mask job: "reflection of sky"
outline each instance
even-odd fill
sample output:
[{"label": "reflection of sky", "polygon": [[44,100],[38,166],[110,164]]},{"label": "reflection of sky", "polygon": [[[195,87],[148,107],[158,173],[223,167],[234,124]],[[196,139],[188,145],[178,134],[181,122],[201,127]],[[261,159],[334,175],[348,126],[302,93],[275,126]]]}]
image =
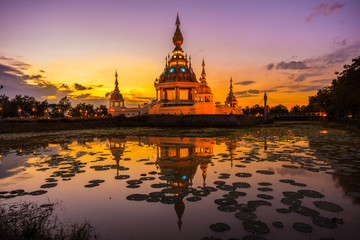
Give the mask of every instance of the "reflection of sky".
[{"label": "reflection of sky", "polygon": [[[171,39],[174,31],[175,14],[179,11],[184,39],[183,49],[191,55],[195,72],[199,74],[202,57],[206,59],[206,71],[208,75],[208,82],[213,89],[215,100],[223,102],[227,93],[230,75],[234,80],[234,88],[241,100],[239,102],[241,106],[259,103],[260,94],[254,94],[268,89],[272,91],[269,100],[269,105],[282,103],[286,105],[303,104],[314,90],[330,83],[334,72],[341,70],[342,66],[358,55],[360,31],[357,25],[360,21],[359,2],[354,0],[328,1],[259,1],[181,1],[149,1],[139,0],[128,2],[111,0],[101,1],[88,0],[72,1],[30,1],[0,1],[1,56],[2,64],[10,64],[5,58],[12,58],[32,66],[23,66],[24,74],[41,75],[40,81],[48,81],[53,84],[66,83],[74,92],[60,91],[52,85],[41,88],[25,87],[24,91],[30,92],[38,98],[42,96],[50,98],[68,94],[81,101],[104,103],[104,95],[113,89],[114,70],[118,68],[119,78],[119,86],[129,103],[135,103],[155,96],[153,81],[163,71],[165,55],[173,50]],[[303,69],[276,69],[277,64],[283,61],[287,63],[293,61],[306,63],[309,68]],[[20,85],[12,85],[4,89],[5,93],[12,96],[21,91]],[[75,83],[93,89],[75,91]],[[270,71],[265,68],[271,63],[276,67]],[[28,84],[38,84],[29,79]],[[104,86],[96,87],[100,81]]]},{"label": "reflection of sky", "polygon": [[[161,239],[197,239],[212,233],[208,229],[209,224],[217,222],[227,222],[232,228],[230,236],[243,236],[244,232],[238,225],[242,223],[230,213],[219,212],[213,201],[227,193],[220,190],[209,195],[198,202],[192,203],[184,199],[185,207],[181,236],[178,234],[177,219],[173,205],[166,205],[159,203],[135,202],[125,200],[126,196],[135,193],[148,193],[160,190],[149,187],[154,183],[165,182],[160,180],[146,181],[137,189],[126,188],[126,181],[132,179],[139,179],[142,174],[159,170],[156,165],[146,165],[147,162],[157,162],[157,148],[164,146],[175,149],[186,146],[192,149],[199,149],[206,146],[213,151],[213,165],[208,164],[206,186],[214,186],[213,181],[224,180],[229,184],[233,182],[248,182],[251,188],[236,190],[246,192],[247,196],[236,199],[241,203],[257,199],[257,194],[264,193],[257,190],[260,186],[258,182],[270,182],[274,191],[265,193],[274,196],[274,200],[270,200],[272,207],[259,207],[256,213],[261,221],[265,221],[269,225],[276,220],[288,224],[299,221],[311,224],[311,219],[294,214],[282,215],[275,212],[275,208],[288,207],[280,203],[283,191],[296,191],[302,188],[279,182],[279,179],[292,179],[308,185],[305,189],[312,189],[323,193],[326,197],[322,199],[340,204],[346,211],[338,213],[331,213],[319,210],[322,216],[343,218],[345,223],[337,228],[331,230],[315,228],[316,234],[327,236],[330,230],[333,237],[341,237],[356,231],[356,218],[360,212],[359,206],[354,204],[349,197],[344,197],[344,185],[338,186],[332,176],[321,172],[311,172],[304,169],[288,169],[280,166],[291,163],[287,161],[271,161],[280,160],[318,159],[313,151],[330,146],[341,149],[330,140],[340,138],[350,141],[358,141],[347,135],[329,132],[327,134],[307,133],[292,131],[274,131],[270,129],[257,132],[252,130],[239,132],[239,137],[230,139],[224,138],[188,138],[130,137],[126,139],[110,138],[125,144],[119,165],[131,169],[127,171],[119,171],[119,174],[126,174],[131,176],[128,180],[114,180],[117,173],[116,168],[103,171],[96,171],[90,166],[115,164],[109,142],[96,140],[92,142],[71,142],[66,150],[55,144],[50,144],[49,152],[40,152],[39,156],[28,155],[18,156],[10,154],[4,157],[3,163],[12,160],[19,162],[9,169],[25,168],[26,172],[19,172],[11,176],[0,179],[1,190],[11,190],[22,188],[28,191],[37,190],[53,172],[70,165],[63,165],[43,171],[35,171],[48,165],[43,162],[50,159],[50,155],[57,154],[76,157],[76,160],[88,164],[82,169],[86,172],[77,174],[69,181],[63,181],[59,178],[58,186],[48,189],[47,195],[19,197],[5,201],[6,203],[26,200],[44,202],[49,201],[60,201],[63,210],[58,213],[61,218],[80,221],[87,218],[105,237],[114,238],[120,235],[125,238],[142,239],[146,236],[156,236]],[[290,224],[282,231],[271,230],[265,237],[278,240],[284,233],[292,233],[294,239],[303,239],[304,235],[293,231]],[[199,166],[193,178],[193,188],[203,185],[202,172]],[[83,187],[92,179],[102,179],[106,181],[98,187],[88,189]],[[239,172],[247,172],[253,175],[249,178],[239,178],[234,175]],[[314,138],[322,143],[315,148],[309,148],[309,142]],[[315,209],[310,198],[303,198],[303,205]],[[257,170],[273,170],[275,175],[265,175],[256,173]],[[222,172],[231,174],[230,179],[217,179]],[[268,150],[264,149],[266,135]],[[349,143],[350,152],[356,152]],[[239,168],[235,165],[245,165],[245,168]],[[128,231],[141,228],[143,231]],[[22,180],[21,176],[31,176]],[[301,166],[295,161],[292,165]],[[142,159],[149,159],[149,161],[137,161]],[[231,153],[234,154],[231,165]],[[251,163],[242,163],[247,159]],[[97,161],[102,156],[104,161]],[[146,174],[157,178],[159,176]],[[157,220],[154,226],[154,216]]]}]

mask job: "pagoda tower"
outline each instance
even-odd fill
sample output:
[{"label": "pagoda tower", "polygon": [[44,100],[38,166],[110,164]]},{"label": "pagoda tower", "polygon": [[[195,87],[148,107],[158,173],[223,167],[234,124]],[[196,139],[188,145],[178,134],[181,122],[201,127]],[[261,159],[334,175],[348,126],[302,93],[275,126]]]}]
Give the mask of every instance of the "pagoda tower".
[{"label": "pagoda tower", "polygon": [[236,97],[233,92],[232,79],[231,77],[230,80],[230,88],[229,93],[226,99],[225,104],[226,106],[233,107],[237,107],[238,103]]},{"label": "pagoda tower", "polygon": [[114,91],[111,92],[111,95],[109,101],[109,108],[108,112],[113,115],[118,115],[124,107],[124,100],[123,96],[120,92],[118,86],[118,75],[116,70],[115,75],[115,86]]},{"label": "pagoda tower", "polygon": [[196,76],[191,66],[191,57],[189,57],[190,62],[181,47],[184,40],[180,28],[180,22],[178,14],[175,23],[176,27],[172,40],[175,47],[172,52],[173,54],[170,58],[170,55],[165,58],[166,59],[164,70],[160,76],[155,80],[154,84],[156,91],[156,105],[164,111],[160,112],[155,111],[155,114],[164,113],[181,114],[182,111],[187,111],[183,114],[190,114],[190,107],[194,104],[196,89],[200,85],[196,79]]},{"label": "pagoda tower", "polygon": [[215,114],[215,106],[213,102],[213,95],[211,89],[208,85],[206,80],[205,65],[204,59],[203,58],[202,65],[202,72],[200,80],[200,86],[197,88],[195,98],[195,114]]}]

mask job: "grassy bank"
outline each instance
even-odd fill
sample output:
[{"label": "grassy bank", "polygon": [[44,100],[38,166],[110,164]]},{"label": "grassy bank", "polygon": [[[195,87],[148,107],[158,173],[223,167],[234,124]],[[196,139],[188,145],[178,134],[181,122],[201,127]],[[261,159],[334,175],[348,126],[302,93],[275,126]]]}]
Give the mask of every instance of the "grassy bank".
[{"label": "grassy bank", "polygon": [[233,115],[186,115],[182,116],[170,115],[151,115],[147,116],[139,116],[128,118],[123,117],[105,118],[82,118],[44,119],[34,119],[28,120],[24,119],[6,120],[0,121],[0,133],[38,132],[47,131],[74,130],[108,128],[123,127],[173,127],[177,128],[181,127],[192,128],[207,128],[211,127],[222,128],[234,128],[251,126],[260,123],[259,119],[249,117]]},{"label": "grassy bank", "polygon": [[18,203],[20,204],[8,205],[0,205],[0,239],[15,240],[36,239],[59,240],[81,240],[98,239],[97,235],[96,235],[92,226],[87,222],[80,224],[74,224],[66,226],[61,225],[53,213],[55,204],[44,204],[39,206],[35,203]]}]

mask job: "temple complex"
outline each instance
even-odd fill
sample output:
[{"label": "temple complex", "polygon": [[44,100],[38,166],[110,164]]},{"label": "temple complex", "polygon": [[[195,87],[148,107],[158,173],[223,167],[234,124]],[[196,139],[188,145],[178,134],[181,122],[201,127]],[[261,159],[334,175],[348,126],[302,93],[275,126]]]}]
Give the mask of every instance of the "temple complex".
[{"label": "temple complex", "polygon": [[[149,106],[148,114],[174,114],[178,115],[187,114],[241,114],[241,110],[237,107],[237,101],[232,89],[232,82],[230,88],[230,93],[224,105],[216,105],[213,101],[213,94],[206,80],[205,64],[203,59],[201,77],[198,81],[191,65],[191,57],[183,54],[184,52],[181,47],[184,39],[180,30],[180,21],[178,15],[175,23],[176,29],[172,40],[175,46],[172,52],[173,56],[167,55],[164,69],[161,75],[155,79],[154,85],[156,90],[156,101]],[[229,96],[232,96],[230,102],[228,103]]]}]

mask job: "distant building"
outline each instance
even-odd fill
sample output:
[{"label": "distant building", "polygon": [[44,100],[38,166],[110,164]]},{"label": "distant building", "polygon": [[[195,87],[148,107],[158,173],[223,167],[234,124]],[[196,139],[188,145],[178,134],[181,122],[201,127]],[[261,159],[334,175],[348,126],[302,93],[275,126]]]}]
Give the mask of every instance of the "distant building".
[{"label": "distant building", "polygon": [[120,92],[118,86],[118,81],[117,76],[118,78],[117,70],[115,73],[115,89],[111,93],[109,101],[109,106],[108,113],[114,116],[124,115],[126,117],[130,117],[140,115],[141,110],[138,106],[138,108],[129,108],[125,107],[124,103],[125,101],[122,94]]},{"label": "distant building", "polygon": [[238,107],[236,98],[232,90],[232,82],[231,82],[229,95],[226,100],[224,105],[215,105],[213,101],[213,94],[206,80],[205,67],[204,59],[202,65],[203,67],[200,82],[197,81],[196,76],[191,65],[191,57],[188,59],[187,55],[183,55],[184,52],[181,47],[183,41],[183,37],[180,28],[180,21],[178,15],[175,23],[176,29],[173,38],[173,42],[175,46],[172,57],[167,56],[164,70],[160,76],[155,80],[154,84],[156,91],[156,101],[152,104],[148,106],[148,114],[174,114],[178,115],[185,114],[241,114],[242,112]]}]

